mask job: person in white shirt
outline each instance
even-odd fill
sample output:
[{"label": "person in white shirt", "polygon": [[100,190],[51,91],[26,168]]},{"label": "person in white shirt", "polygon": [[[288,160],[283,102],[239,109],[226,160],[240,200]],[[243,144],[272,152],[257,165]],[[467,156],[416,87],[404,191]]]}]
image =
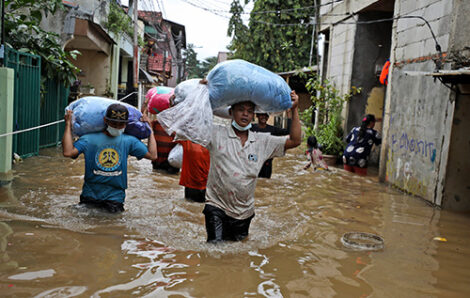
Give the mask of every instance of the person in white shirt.
[{"label": "person in white shirt", "polygon": [[254,215],[254,195],[258,173],[266,160],[285,155],[285,150],[299,146],[301,142],[301,129],[298,112],[298,96],[293,90],[291,94],[292,103],[292,122],[289,136],[273,136],[268,133],[261,133],[250,131],[255,109],[255,105],[252,101],[242,102],[232,105],[230,112],[232,120],[231,126],[213,126],[212,141],[206,146],[210,153],[210,167],[206,192],[206,204],[204,209],[207,238],[207,242],[234,241],[241,241],[247,237],[250,223]]}]

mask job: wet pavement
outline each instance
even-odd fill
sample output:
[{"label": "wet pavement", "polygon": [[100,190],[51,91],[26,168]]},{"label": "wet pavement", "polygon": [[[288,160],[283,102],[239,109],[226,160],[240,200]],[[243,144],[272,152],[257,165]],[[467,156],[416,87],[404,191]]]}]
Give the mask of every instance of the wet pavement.
[{"label": "wet pavement", "polygon": [[[360,177],[336,168],[331,173],[301,170],[307,161],[300,148],[289,153],[285,157],[274,160],[273,179],[259,179],[256,191],[256,215],[251,225],[249,238],[243,242],[208,245],[205,240],[203,205],[184,200],[184,188],[178,185],[179,176],[153,172],[149,161],[129,158],[129,187],[125,204],[126,211],[118,216],[76,206],[83,182],[84,164],[82,156],[76,160],[63,158],[59,148],[41,150],[40,156],[29,158],[14,166],[15,178],[11,185],[0,188],[0,292],[2,297],[268,297],[467,297],[470,293],[470,215],[437,210],[419,199],[402,193],[378,182],[376,177]],[[383,236],[385,248],[379,251],[354,251],[343,246],[340,240],[343,234],[352,231],[368,232]],[[440,236],[448,241],[432,240]]]}]

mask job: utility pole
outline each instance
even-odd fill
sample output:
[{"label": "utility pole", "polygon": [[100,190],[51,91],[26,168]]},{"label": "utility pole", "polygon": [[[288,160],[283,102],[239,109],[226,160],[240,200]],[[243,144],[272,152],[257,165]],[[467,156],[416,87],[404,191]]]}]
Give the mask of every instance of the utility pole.
[{"label": "utility pole", "polygon": [[134,52],[133,64],[134,68],[134,89],[138,89],[139,75],[139,57],[138,36],[138,0],[133,0],[133,4],[134,26],[134,34],[133,38]]}]

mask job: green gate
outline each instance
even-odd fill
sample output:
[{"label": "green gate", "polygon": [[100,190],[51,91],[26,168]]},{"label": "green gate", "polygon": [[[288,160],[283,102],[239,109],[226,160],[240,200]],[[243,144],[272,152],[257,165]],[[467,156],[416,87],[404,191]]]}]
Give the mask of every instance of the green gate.
[{"label": "green gate", "polygon": [[[14,107],[13,130],[16,131],[36,127],[40,125],[40,90],[41,68],[41,57],[27,53],[20,52],[10,48],[6,47],[5,54],[5,63],[6,67],[14,69],[15,74],[14,85]],[[23,157],[35,155],[39,154],[39,130],[34,130],[14,135],[13,138],[13,151]]]},{"label": "green gate", "polygon": [[[63,119],[64,115],[64,111],[68,101],[69,89],[65,87],[65,85],[51,79],[48,79],[45,84],[46,92],[41,102],[41,108],[40,121],[41,125],[51,123]],[[60,142],[64,131],[64,121],[50,126],[44,127],[40,129],[40,148],[55,146]]]},{"label": "green gate", "polygon": [[[14,92],[14,131],[37,127],[37,126],[51,123],[63,119],[64,111],[68,101],[69,90],[64,84],[52,79],[45,80],[45,94],[41,97],[40,91],[41,69],[41,57],[39,56],[20,52],[7,47],[5,54],[5,65],[10,68],[13,68],[15,73]],[[23,157],[38,155],[39,149],[52,146],[56,146],[61,140],[64,129],[64,122],[13,135],[13,151]]]}]

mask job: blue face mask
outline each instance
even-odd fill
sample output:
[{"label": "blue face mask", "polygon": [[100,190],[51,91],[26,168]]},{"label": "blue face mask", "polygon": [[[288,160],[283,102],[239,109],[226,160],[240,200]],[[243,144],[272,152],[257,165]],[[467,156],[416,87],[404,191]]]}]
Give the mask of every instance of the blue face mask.
[{"label": "blue face mask", "polygon": [[241,126],[237,124],[235,120],[232,121],[232,126],[236,129],[240,131],[245,131],[249,130],[252,126],[252,124],[250,123],[246,126],[245,127],[241,127]]},{"label": "blue face mask", "polygon": [[108,125],[107,130],[110,135],[114,137],[120,136],[120,135],[124,132],[125,128],[119,129],[114,128]]}]

